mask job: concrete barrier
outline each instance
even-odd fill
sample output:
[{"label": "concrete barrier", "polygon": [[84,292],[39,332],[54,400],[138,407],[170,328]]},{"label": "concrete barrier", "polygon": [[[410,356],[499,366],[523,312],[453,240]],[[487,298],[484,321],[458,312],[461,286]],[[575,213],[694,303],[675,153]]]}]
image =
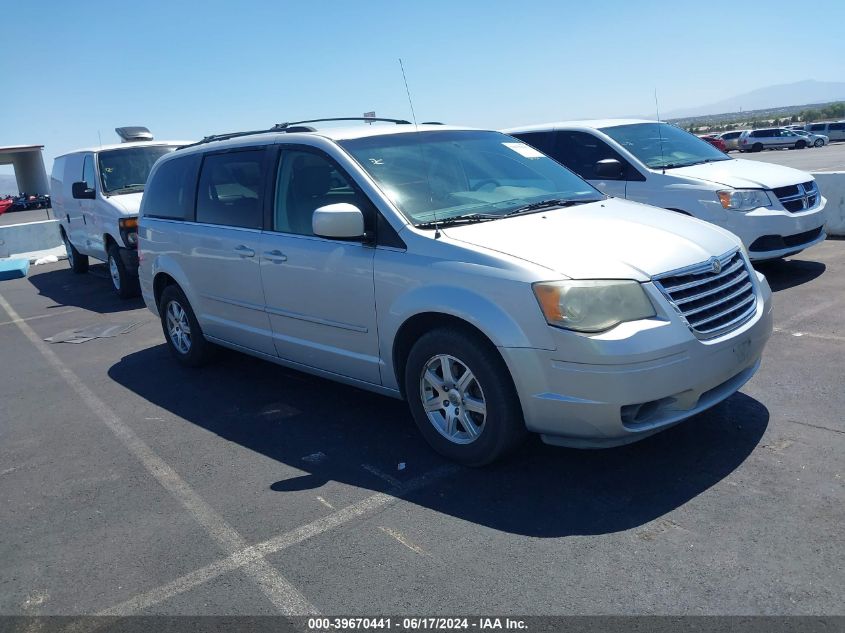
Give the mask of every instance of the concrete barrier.
[{"label": "concrete barrier", "polygon": [[827,200],[826,212],[827,216],[827,231],[829,235],[840,236],[845,236],[845,172],[817,172],[812,174],[816,180],[822,194]]},{"label": "concrete barrier", "polygon": [[62,245],[58,220],[45,220],[20,224],[0,226],[0,257],[8,257],[14,254],[48,250]]}]

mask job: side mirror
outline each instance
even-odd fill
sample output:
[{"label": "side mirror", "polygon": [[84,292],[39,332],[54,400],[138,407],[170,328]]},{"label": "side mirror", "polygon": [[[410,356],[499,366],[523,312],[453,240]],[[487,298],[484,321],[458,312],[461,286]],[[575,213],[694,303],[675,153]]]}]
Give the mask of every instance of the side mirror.
[{"label": "side mirror", "polygon": [[89,188],[87,182],[82,181],[72,183],[72,197],[76,199],[95,199],[95,191],[93,188]]},{"label": "side mirror", "polygon": [[328,238],[343,239],[359,238],[363,236],[365,232],[363,214],[356,206],[348,203],[337,203],[320,207],[314,211],[312,218],[312,230],[315,235]]},{"label": "side mirror", "polygon": [[620,180],[624,179],[624,168],[621,162],[615,159],[610,158],[597,161],[595,170],[597,177],[604,179]]}]

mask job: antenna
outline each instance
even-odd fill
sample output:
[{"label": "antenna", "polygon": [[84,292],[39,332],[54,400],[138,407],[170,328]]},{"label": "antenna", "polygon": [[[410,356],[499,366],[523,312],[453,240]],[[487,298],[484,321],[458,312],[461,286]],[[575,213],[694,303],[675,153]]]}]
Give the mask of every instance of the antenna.
[{"label": "antenna", "polygon": [[[407,81],[403,63],[401,58],[399,58],[400,67],[402,74],[411,110],[413,123],[414,121],[415,131],[418,131],[417,121],[411,96]],[[430,197],[432,193],[430,176],[428,167],[426,163],[424,152],[421,144],[417,144],[423,164],[425,168],[426,180],[428,184]],[[437,218],[436,210],[432,210],[435,230],[434,237],[435,239],[439,239],[441,235]]]},{"label": "antenna", "polygon": [[661,156],[662,172],[665,176],[665,163],[664,146],[663,142],[661,125],[657,92],[657,90],[655,87],[654,93],[654,97],[655,103],[659,137]]},{"label": "antenna", "polygon": [[100,131],[98,129],[98,140],[100,149],[102,149],[102,144]]},{"label": "antenna", "polygon": [[404,69],[404,66],[401,58],[399,58],[400,67],[402,74],[404,83],[406,88],[406,92],[408,97],[412,115],[412,118],[416,127],[417,122],[411,96],[408,85]]}]

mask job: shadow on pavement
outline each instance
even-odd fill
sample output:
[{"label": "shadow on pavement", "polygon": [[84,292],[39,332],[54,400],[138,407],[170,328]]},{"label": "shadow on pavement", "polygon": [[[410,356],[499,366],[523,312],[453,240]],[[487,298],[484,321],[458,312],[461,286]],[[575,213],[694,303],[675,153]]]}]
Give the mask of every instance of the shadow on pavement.
[{"label": "shadow on pavement", "polygon": [[791,288],[811,281],[818,277],[825,271],[826,267],[824,263],[814,261],[790,259],[791,260],[776,260],[768,262],[755,263],[754,267],[766,277],[773,291],[775,292]]},{"label": "shadow on pavement", "polygon": [[[769,422],[767,407],[745,394],[736,394],[727,401],[681,425],[633,445],[598,452],[549,447],[534,438],[506,462],[482,469],[459,468],[456,473],[403,497],[421,506],[502,531],[538,537],[599,534],[634,528],[662,516],[707,490],[738,468],[757,445]],[[308,473],[281,481],[265,481],[265,485],[279,492],[281,505],[286,491],[316,489],[331,480],[388,493],[391,487],[361,465],[366,464],[405,482],[446,463],[428,448],[416,429],[404,403],[287,369],[225,350],[214,364],[200,369],[184,369],[173,360],[164,344],[128,355],[108,370],[110,378],[174,415],[265,456]],[[302,457],[323,453],[314,464]],[[404,471],[396,469],[399,462],[408,464]]]},{"label": "shadow on pavement", "polygon": [[93,262],[87,274],[75,274],[67,267],[41,272],[33,271],[28,278],[30,282],[38,291],[40,295],[49,298],[58,305],[54,307],[74,306],[101,314],[122,312],[145,307],[140,297],[127,300],[120,299],[115,293],[105,264],[95,264]]}]

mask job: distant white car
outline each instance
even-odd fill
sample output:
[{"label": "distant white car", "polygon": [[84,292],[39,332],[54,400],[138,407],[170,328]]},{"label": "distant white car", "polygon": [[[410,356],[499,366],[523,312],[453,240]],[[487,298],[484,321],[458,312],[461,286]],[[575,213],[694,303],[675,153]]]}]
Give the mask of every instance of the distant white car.
[{"label": "distant white car", "polygon": [[819,134],[814,134],[803,130],[793,129],[792,132],[807,139],[808,146],[817,147],[821,147],[828,144],[830,140],[828,136]]},{"label": "distant white car", "polygon": [[[557,160],[606,194],[672,210],[716,224],[738,235],[746,246],[752,260],[775,259],[795,254],[825,239],[825,201],[810,173],[771,163],[731,158],[699,138],[673,125],[653,121],[612,119],[608,120],[561,122],[515,128],[506,131]],[[792,142],[807,146],[805,138],[795,135]]]}]

